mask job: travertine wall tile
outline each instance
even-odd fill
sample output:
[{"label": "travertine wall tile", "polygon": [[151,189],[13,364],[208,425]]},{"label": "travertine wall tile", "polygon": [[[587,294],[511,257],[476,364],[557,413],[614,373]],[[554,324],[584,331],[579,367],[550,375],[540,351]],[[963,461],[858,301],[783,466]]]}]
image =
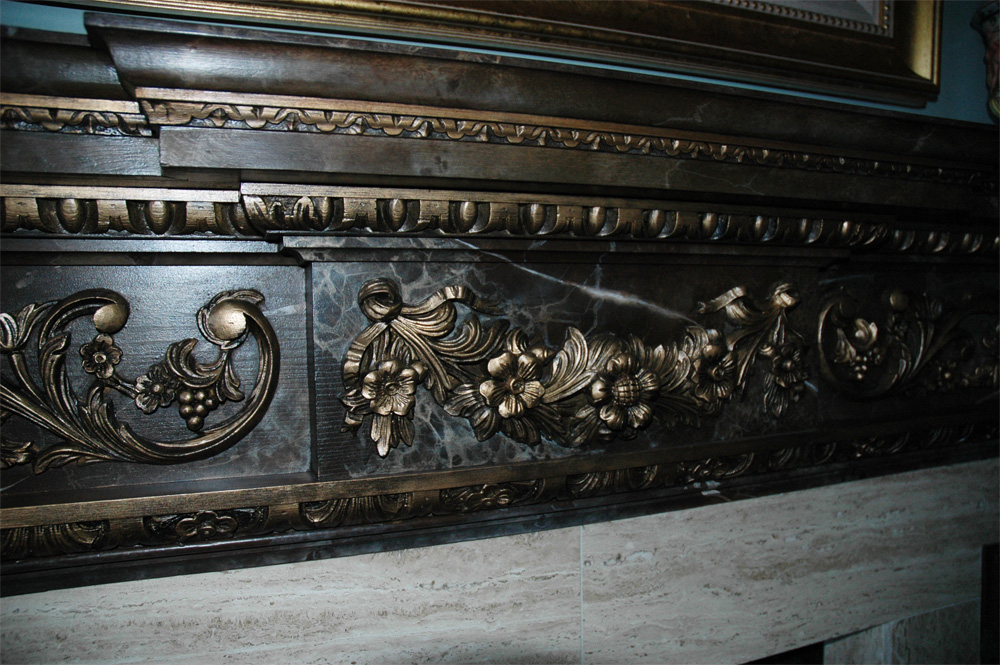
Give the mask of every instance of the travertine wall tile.
[{"label": "travertine wall tile", "polygon": [[991,460],[691,510],[577,528],[374,555],[47,592],[3,599],[0,644],[2,663],[238,663],[581,662],[598,662],[741,662],[978,597],[980,545],[997,540],[997,463]]},{"label": "travertine wall tile", "polygon": [[505,538],[330,560],[56,591],[3,599],[2,658],[4,663],[248,663],[434,663],[443,662],[534,663],[579,661],[579,530],[567,529]]},{"label": "travertine wall tile", "polygon": [[736,503],[587,526],[582,529],[584,662],[741,662],[784,651],[978,596],[980,547],[997,539],[997,470],[995,460],[953,466]]}]

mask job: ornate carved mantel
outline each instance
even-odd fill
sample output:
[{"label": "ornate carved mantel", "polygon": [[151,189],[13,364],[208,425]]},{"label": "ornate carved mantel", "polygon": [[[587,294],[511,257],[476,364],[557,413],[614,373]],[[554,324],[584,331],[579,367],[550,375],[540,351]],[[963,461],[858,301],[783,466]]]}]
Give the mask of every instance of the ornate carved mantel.
[{"label": "ornate carved mantel", "polygon": [[296,34],[92,15],[86,39],[18,31],[5,34],[2,67],[3,211],[2,394],[4,591],[11,592],[239,565],[254,565],[534,529],[740,498],[998,454],[997,172],[996,129],[557,64]]}]

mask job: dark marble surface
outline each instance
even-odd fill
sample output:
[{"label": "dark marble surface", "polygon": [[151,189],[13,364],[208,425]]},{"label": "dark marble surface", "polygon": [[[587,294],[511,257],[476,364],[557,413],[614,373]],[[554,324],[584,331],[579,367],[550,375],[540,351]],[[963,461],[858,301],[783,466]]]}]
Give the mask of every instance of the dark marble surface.
[{"label": "dark marble surface", "polygon": [[[332,447],[321,469],[331,477],[354,477],[420,471],[433,471],[638,450],[770,433],[812,427],[815,409],[813,381],[808,383],[808,394],[779,420],[763,414],[760,394],[763,365],[751,373],[744,396],[736,396],[718,414],[705,417],[699,428],[680,426],[671,432],[655,423],[632,441],[618,439],[606,445],[590,444],[573,450],[545,439],[534,447],[508,439],[502,433],[479,443],[466,420],[447,414],[424,387],[418,387],[414,421],[416,432],[413,447],[400,446],[382,460],[362,428],[357,435],[338,432],[345,412],[338,398],[344,393],[340,365],[348,345],[370,324],[357,305],[358,290],[368,280],[387,277],[399,283],[405,304],[417,304],[447,284],[465,285],[499,306],[512,328],[522,328],[531,340],[555,349],[561,348],[569,327],[577,327],[586,335],[603,332],[625,337],[631,332],[649,345],[681,343],[686,326],[696,323],[728,330],[721,314],[696,315],[697,302],[709,300],[740,284],[761,304],[774,281],[795,281],[802,292],[802,303],[790,313],[792,326],[806,336],[815,311],[814,272],[807,268],[767,268],[745,265],[701,263],[655,255],[625,257],[610,253],[596,262],[515,261],[501,253],[471,251],[452,254],[430,250],[398,250],[376,262],[367,261],[364,250],[357,250],[355,262],[317,263],[312,266],[319,445]],[[459,322],[469,310],[459,305]]]}]

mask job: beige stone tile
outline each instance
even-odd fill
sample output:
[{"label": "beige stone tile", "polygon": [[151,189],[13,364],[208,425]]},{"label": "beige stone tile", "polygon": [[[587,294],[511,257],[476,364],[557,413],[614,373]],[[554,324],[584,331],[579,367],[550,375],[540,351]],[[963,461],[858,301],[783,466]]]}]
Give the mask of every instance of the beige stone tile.
[{"label": "beige stone tile", "polygon": [[580,653],[579,560],[579,528],[425,548],[329,560],[55,591],[3,599],[2,612],[3,663],[216,663],[371,663],[472,662],[513,663],[578,662]]},{"label": "beige stone tile", "polygon": [[794,493],[584,527],[582,538],[584,663],[620,662],[741,662],[784,651],[978,596],[980,546],[997,539],[997,463],[989,460],[837,485]]},{"label": "beige stone tile", "polygon": [[891,625],[892,663],[909,664],[922,664],[945,663],[954,665],[979,662],[980,628],[980,601],[970,601],[897,621]]}]

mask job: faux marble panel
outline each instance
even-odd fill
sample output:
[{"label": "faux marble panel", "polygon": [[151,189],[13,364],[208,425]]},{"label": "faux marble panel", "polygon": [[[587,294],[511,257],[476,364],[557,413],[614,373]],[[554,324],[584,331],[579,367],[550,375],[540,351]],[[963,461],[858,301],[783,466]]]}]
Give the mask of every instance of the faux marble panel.
[{"label": "faux marble panel", "polygon": [[304,663],[551,663],[580,662],[579,565],[579,529],[565,529],[512,537],[329,560],[48,592],[3,599],[2,631],[3,663],[99,663],[109,665],[142,662],[171,663]]},{"label": "faux marble panel", "polygon": [[[308,470],[310,462],[309,390],[306,351],[305,273],[301,268],[283,266],[9,266],[3,268],[3,311],[15,312],[29,303],[59,300],[83,289],[106,288],[120,292],[130,303],[130,315],[125,328],[113,337],[124,355],[117,369],[131,380],[146,372],[151,364],[159,362],[170,345],[188,338],[199,339],[193,354],[201,363],[212,362],[218,355],[217,349],[199,334],[195,313],[220,291],[254,289],[266,296],[261,308],[278,335],[281,354],[281,371],[277,391],[263,421],[231,449],[210,458],[177,466],[157,466],[122,463],[111,463],[55,468],[35,477],[26,465],[4,470],[4,494],[55,489],[119,486],[224,477],[295,473]],[[173,405],[146,416],[126,396],[111,396],[119,419],[132,425],[136,433],[164,440],[182,440],[191,436]],[[234,365],[244,393],[249,396],[256,378],[258,354],[252,338],[234,352]],[[5,426],[4,434],[20,440],[52,441],[52,437],[13,417]],[[67,371],[80,397],[93,379],[84,374],[75,349],[67,361]],[[96,333],[89,317],[71,324],[72,342],[76,348],[92,339]],[[225,404],[207,418],[209,426],[221,423],[236,413],[246,401]]]},{"label": "faux marble panel", "polygon": [[991,460],[839,485],[799,493],[583,527],[582,539],[584,660],[588,663],[649,662],[742,662],[789,650],[926,610],[976,598],[979,594],[981,545],[998,539],[998,485],[996,461]]},{"label": "faux marble panel", "polygon": [[954,665],[980,663],[980,602],[973,601],[958,604],[894,622],[891,627],[892,664],[919,664],[948,663]]},{"label": "faux marble panel", "polygon": [[[563,346],[569,326],[579,328],[585,335],[602,331],[624,338],[632,333],[650,345],[682,343],[687,326],[696,323],[724,329],[727,324],[722,314],[697,315],[698,304],[712,299],[737,286],[744,286],[756,302],[763,304],[773,283],[784,280],[797,283],[803,302],[789,313],[792,327],[806,335],[816,308],[812,271],[791,267],[692,265],[646,256],[615,256],[590,263],[516,261],[498,253],[467,251],[457,258],[453,253],[413,248],[394,256],[392,261],[365,261],[312,264],[316,359],[317,414],[320,445],[335,440],[339,452],[331,455],[331,464],[322,470],[332,477],[438,470],[562,458],[573,455],[646,449],[692,442],[725,439],[812,426],[816,404],[810,395],[794,405],[778,420],[764,412],[761,394],[763,369],[750,369],[747,390],[726,403],[717,414],[704,416],[698,428],[682,425],[671,431],[654,424],[630,442],[620,437],[610,444],[587,443],[583,449],[566,448],[545,439],[536,446],[518,443],[500,434],[478,443],[467,420],[447,414],[423,387],[418,388],[414,419],[415,431],[413,447],[400,446],[381,459],[364,433],[346,437],[338,434],[345,410],[337,398],[344,392],[341,376],[342,359],[350,343],[370,325],[356,302],[361,285],[375,278],[389,278],[399,284],[404,304],[418,304],[445,286],[460,284],[500,306],[501,317],[553,350]],[[463,306],[458,306],[460,321],[470,312]]]},{"label": "faux marble panel", "polygon": [[891,662],[891,645],[890,636],[892,623],[877,626],[842,637],[828,641],[823,647],[823,660],[825,664],[834,665],[885,665]]},{"label": "faux marble panel", "polygon": [[954,664],[979,662],[980,622],[980,600],[975,600],[945,607],[884,624],[827,642],[824,646],[824,662],[831,664],[886,665],[890,664],[947,663]]}]

